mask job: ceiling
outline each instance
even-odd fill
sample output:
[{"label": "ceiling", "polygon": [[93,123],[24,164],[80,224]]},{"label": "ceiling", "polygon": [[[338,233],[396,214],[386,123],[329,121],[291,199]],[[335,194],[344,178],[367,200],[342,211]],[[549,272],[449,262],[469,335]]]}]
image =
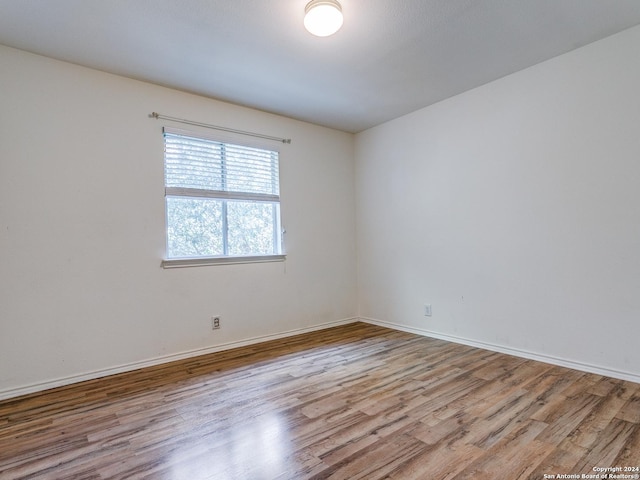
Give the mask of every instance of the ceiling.
[{"label": "ceiling", "polygon": [[0,0],[0,44],[109,72],[263,110],[349,132],[357,132],[434,103],[636,25],[640,24],[640,0],[341,0],[345,25],[333,37],[319,38],[306,33],[302,24],[306,0]]}]

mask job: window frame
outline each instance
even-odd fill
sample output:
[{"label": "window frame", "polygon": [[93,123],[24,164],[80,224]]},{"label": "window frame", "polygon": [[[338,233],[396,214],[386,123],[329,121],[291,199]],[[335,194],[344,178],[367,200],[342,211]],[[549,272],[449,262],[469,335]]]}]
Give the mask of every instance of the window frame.
[{"label": "window frame", "polygon": [[[280,170],[280,150],[264,140],[247,139],[238,135],[229,135],[205,133],[199,131],[179,129],[165,126],[162,131],[163,153],[163,173],[165,216],[165,244],[164,257],[161,263],[162,268],[174,268],[216,265],[281,262],[287,259],[284,250],[284,230],[282,223],[280,208],[280,195],[258,194],[177,187],[168,187],[166,173],[166,134],[182,136],[219,143],[224,147],[230,145],[274,152],[278,155],[278,165],[277,172],[279,184]],[[223,214],[223,250],[226,254],[214,256],[201,256],[169,257],[169,218],[167,206],[169,197],[174,198],[194,198],[218,200],[222,202]],[[228,251],[227,204],[232,201],[243,201],[261,203],[267,203],[275,206],[273,214],[273,244],[279,253],[267,254],[229,255]]]}]

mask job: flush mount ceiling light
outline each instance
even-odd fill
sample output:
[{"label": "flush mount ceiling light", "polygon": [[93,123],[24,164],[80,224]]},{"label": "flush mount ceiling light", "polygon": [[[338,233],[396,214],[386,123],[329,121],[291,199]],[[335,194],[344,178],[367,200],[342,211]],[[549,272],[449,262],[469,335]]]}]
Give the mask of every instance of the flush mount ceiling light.
[{"label": "flush mount ceiling light", "polygon": [[336,0],[312,0],[306,5],[305,9],[304,26],[311,34],[322,37],[328,36],[333,34],[339,30],[343,23],[343,17],[340,3]]}]

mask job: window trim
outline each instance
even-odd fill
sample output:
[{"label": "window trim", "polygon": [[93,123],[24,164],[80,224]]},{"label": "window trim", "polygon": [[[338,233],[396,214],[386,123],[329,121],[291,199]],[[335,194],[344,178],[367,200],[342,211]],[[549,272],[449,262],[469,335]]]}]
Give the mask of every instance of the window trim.
[{"label": "window trim", "polygon": [[189,267],[196,267],[216,265],[244,264],[259,263],[267,263],[282,262],[286,260],[286,254],[276,254],[272,255],[238,256],[210,257],[191,257],[171,259],[164,259],[161,263],[161,267],[165,269]]},{"label": "window trim", "polygon": [[[166,269],[220,265],[285,262],[286,258],[284,246],[284,236],[285,230],[282,224],[280,211],[281,201],[280,195],[241,193],[217,190],[205,190],[193,188],[167,187],[165,179],[164,185],[165,219],[165,242],[164,257],[161,262],[161,268]],[[271,254],[204,256],[200,257],[183,257],[167,258],[168,248],[168,218],[166,210],[166,201],[168,197],[210,198],[222,200],[226,206],[226,201],[233,200],[261,202],[278,205],[277,222],[274,215],[274,244],[278,249],[280,253]],[[224,145],[229,144],[245,147],[261,149],[276,152],[280,157],[280,150],[264,141],[256,142],[228,135],[214,135],[207,133],[164,126],[162,130],[164,143],[165,134],[186,136],[220,143]],[[167,168],[163,160],[163,170]]]}]

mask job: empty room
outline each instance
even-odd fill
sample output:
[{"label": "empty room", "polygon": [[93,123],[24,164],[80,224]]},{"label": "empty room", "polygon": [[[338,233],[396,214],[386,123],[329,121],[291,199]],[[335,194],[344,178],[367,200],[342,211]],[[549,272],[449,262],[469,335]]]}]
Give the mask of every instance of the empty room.
[{"label": "empty room", "polygon": [[286,480],[297,479],[639,479],[640,467],[640,2],[633,0],[0,0],[0,480],[33,479]]}]

